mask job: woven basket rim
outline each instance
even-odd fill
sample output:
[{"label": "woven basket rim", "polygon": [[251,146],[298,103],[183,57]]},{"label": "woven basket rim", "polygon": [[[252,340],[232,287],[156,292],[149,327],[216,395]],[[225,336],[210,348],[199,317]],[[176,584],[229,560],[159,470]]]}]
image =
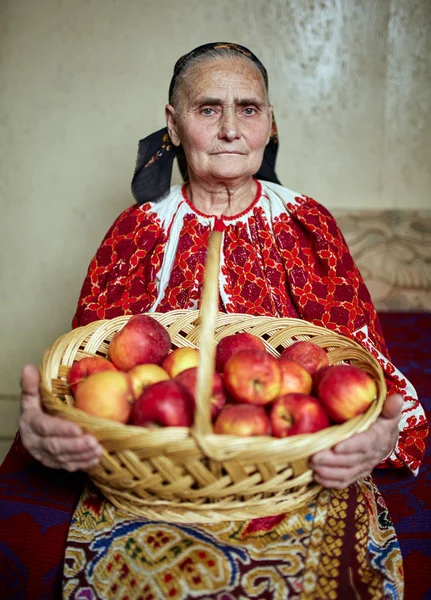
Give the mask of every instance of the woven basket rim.
[{"label": "woven basket rim", "polygon": [[[256,443],[260,446],[272,447],[279,450],[290,450],[307,442],[311,435],[317,444],[325,446],[324,439],[334,433],[340,433],[340,441],[350,435],[352,430],[361,431],[367,427],[369,421],[374,415],[376,411],[376,402],[372,402],[366,411],[342,424],[334,424],[324,429],[314,433],[303,434],[282,438],[278,438],[271,436],[261,436],[239,437],[232,435],[209,434],[207,437],[222,441],[227,448],[240,445],[246,449],[256,448]],[[176,439],[185,439],[193,434],[193,427],[162,427],[155,430],[147,428],[100,418],[89,414],[72,406],[66,406],[60,401],[60,410],[64,415],[81,423],[87,422],[97,429],[102,428],[115,432],[126,432],[129,437],[138,437],[140,442],[151,434],[151,443],[161,447],[172,440],[172,435]],[[362,353],[367,352],[357,341],[341,334],[300,319],[285,317],[263,316],[249,315],[245,313],[220,313],[216,328],[223,327],[223,321],[240,322],[244,320],[264,323],[269,320],[276,321],[282,326],[298,325],[305,333],[307,329],[314,332],[319,331],[325,334],[346,340],[349,346],[357,349]],[[126,315],[110,319],[99,320],[75,329],[57,339],[60,340],[69,337],[85,337],[78,334],[88,331],[98,330],[103,331],[105,325],[113,326],[117,323],[123,326],[133,315]],[[147,313],[155,318],[169,315],[174,316],[194,313],[193,323],[199,320],[200,314],[199,310],[178,309],[167,313]],[[43,377],[42,386],[45,395],[52,396],[52,381]],[[369,358],[374,362],[377,368],[382,370],[376,358],[368,353]],[[51,351],[52,345],[46,351],[46,355]],[[72,365],[75,359],[71,359],[68,366]],[[380,401],[378,413],[383,402]],[[155,440],[156,435],[159,441]]]},{"label": "woven basket rim", "polygon": [[[90,477],[112,503],[129,514],[178,522],[219,522],[225,519],[240,520],[294,510],[315,495],[320,487],[313,480],[307,463],[310,456],[368,428],[380,412],[386,395],[386,387],[383,371],[378,361],[355,340],[306,321],[287,317],[259,316],[244,314],[218,313],[215,329],[214,344],[232,330],[262,332],[262,339],[275,357],[279,350],[296,340],[316,337],[329,352],[330,361],[339,362],[345,357],[369,368],[378,386],[378,395],[365,412],[342,424],[335,424],[318,432],[281,438],[266,436],[241,437],[211,433],[203,435],[193,427],[164,427],[153,429],[112,421],[93,416],[67,404],[62,398],[72,403],[72,396],[57,390],[66,388],[67,372],[78,355],[106,355],[110,338],[133,316],[129,315],[94,322],[61,335],[44,354],[41,370],[43,402],[48,412],[72,420],[97,438],[104,448],[101,462],[89,472]],[[147,313],[167,327],[175,345],[199,346],[199,311],[180,309],[166,313]],[[189,461],[193,462],[195,456],[207,462],[204,469],[209,469],[211,461],[219,461],[221,468],[226,469],[215,484],[200,481],[200,466],[196,473],[198,488],[190,487]],[[153,472],[153,457],[160,457],[180,473],[178,480],[165,479],[166,468]],[[166,493],[160,496],[144,483],[140,492],[141,483],[135,472],[137,463],[141,473],[149,472],[156,489]],[[236,462],[244,466],[249,487],[242,486],[243,480],[232,476],[228,465]],[[171,488],[179,491],[172,497]],[[265,335],[265,323],[269,333]]]}]

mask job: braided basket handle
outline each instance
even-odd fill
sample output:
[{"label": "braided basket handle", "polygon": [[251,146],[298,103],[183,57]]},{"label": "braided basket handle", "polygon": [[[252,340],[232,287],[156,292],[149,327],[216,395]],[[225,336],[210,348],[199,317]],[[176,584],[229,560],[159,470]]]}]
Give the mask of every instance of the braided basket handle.
[{"label": "braided basket handle", "polygon": [[214,333],[218,314],[220,251],[223,234],[223,225],[222,221],[216,221],[214,228],[210,235],[205,266],[204,281],[200,309],[200,357],[197,378],[196,408],[194,429],[194,433],[198,438],[213,433],[210,413],[210,400],[212,392],[212,382],[215,369],[215,358],[216,346],[214,342]]}]

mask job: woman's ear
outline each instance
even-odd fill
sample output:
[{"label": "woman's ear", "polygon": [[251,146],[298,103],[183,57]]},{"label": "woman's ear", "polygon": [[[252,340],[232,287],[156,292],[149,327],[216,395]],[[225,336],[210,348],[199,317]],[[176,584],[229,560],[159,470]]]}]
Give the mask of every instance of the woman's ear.
[{"label": "woman's ear", "polygon": [[272,131],[273,119],[273,105],[269,105],[268,110],[268,114],[270,126],[269,129],[268,138],[266,144],[268,144],[270,140]]},{"label": "woman's ear", "polygon": [[178,134],[178,130],[176,114],[175,108],[171,105],[167,104],[165,108],[165,115],[166,123],[169,135],[170,138],[174,146],[180,146],[180,139]]}]

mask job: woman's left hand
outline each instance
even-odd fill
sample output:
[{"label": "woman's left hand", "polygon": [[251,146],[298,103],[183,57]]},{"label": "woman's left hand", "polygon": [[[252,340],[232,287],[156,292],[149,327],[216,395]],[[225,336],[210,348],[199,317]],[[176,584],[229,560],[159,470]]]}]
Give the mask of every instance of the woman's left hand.
[{"label": "woman's left hand", "polygon": [[380,415],[367,431],[354,435],[331,448],[315,454],[310,461],[310,465],[314,472],[314,478],[318,483],[327,488],[343,489],[360,479],[370,474],[374,467],[384,460],[390,453],[396,444],[399,432],[398,426],[404,401],[401,395],[395,394],[386,399]]}]

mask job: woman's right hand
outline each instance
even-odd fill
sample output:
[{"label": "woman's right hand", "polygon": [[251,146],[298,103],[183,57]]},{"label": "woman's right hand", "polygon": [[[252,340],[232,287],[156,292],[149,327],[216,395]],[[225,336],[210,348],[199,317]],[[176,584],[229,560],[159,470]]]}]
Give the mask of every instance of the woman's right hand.
[{"label": "woman's right hand", "polygon": [[47,467],[66,470],[71,472],[90,468],[98,463],[102,454],[102,448],[94,437],[83,433],[78,425],[58,417],[50,416],[42,411],[39,389],[40,378],[37,368],[33,365],[28,365],[23,368],[21,376],[21,415],[19,429],[23,445],[29,453]]}]

